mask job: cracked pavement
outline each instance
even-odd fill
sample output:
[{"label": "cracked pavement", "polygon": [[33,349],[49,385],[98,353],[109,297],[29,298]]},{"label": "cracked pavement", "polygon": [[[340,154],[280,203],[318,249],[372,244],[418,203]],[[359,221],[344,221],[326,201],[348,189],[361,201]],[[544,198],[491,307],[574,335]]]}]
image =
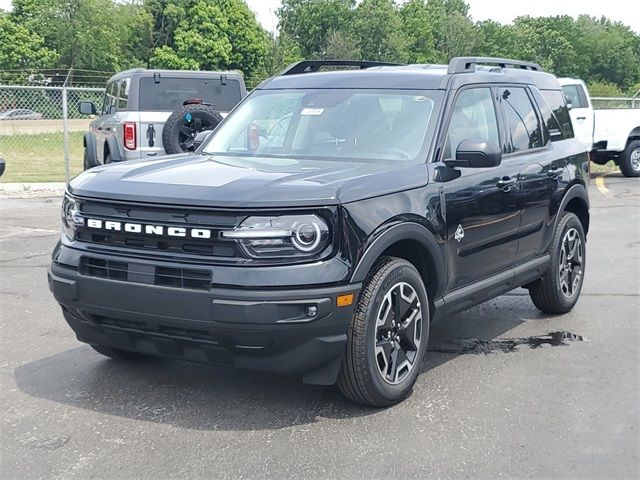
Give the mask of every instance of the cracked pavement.
[{"label": "cracked pavement", "polygon": [[[334,388],[303,385],[289,378],[161,359],[119,363],[105,359],[77,341],[47,288],[46,270],[59,230],[59,198],[0,198],[0,399],[3,409],[0,427],[0,478],[9,478],[389,478],[638,478],[640,474],[640,285],[640,180],[614,174],[604,177],[605,192],[591,185],[591,230],[588,235],[586,277],[581,299],[570,314],[555,317],[543,315],[534,308],[525,290],[514,291],[433,326],[427,361],[410,399],[387,410],[372,410],[347,403]],[[516,348],[484,354],[442,353],[443,346],[469,341],[505,340],[541,336],[558,331],[569,331],[590,341]]]}]

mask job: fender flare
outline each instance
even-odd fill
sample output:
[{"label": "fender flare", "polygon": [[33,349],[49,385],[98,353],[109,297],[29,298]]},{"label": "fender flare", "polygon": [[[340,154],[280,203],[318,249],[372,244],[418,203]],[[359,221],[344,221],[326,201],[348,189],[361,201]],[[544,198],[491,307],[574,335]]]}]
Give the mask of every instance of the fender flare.
[{"label": "fender flare", "polygon": [[555,220],[554,225],[554,232],[559,222],[561,217],[560,213],[565,211],[568,203],[575,198],[579,198],[585,203],[587,211],[587,227],[585,230],[585,234],[587,233],[589,224],[589,218],[588,213],[590,206],[589,199],[586,187],[580,183],[576,183],[571,186],[566,192],[563,197],[558,208],[558,213]]},{"label": "fender flare", "polygon": [[83,145],[86,151],[87,155],[87,160],[90,166],[98,166],[97,156],[96,143],[95,135],[91,132],[85,132],[83,141]]},{"label": "fender flare", "polygon": [[441,296],[446,282],[446,268],[441,249],[434,237],[433,233],[424,226],[413,222],[405,222],[393,226],[378,235],[370,244],[356,266],[351,278],[352,283],[364,282],[374,264],[386,249],[399,241],[408,240],[415,241],[422,245],[431,262],[433,271],[427,274],[432,275],[435,283],[435,296],[434,301]]},{"label": "fender flare", "polygon": [[109,152],[111,156],[111,160],[115,162],[123,160],[119,146],[117,141],[115,137],[110,136],[106,139],[106,143],[109,149]]}]

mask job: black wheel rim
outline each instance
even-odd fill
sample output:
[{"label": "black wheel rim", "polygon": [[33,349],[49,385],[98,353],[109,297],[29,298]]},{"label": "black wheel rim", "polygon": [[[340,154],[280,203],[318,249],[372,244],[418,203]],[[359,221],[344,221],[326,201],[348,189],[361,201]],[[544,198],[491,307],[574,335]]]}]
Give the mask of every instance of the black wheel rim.
[{"label": "black wheel rim", "polygon": [[565,298],[570,299],[574,296],[579,289],[582,280],[584,257],[584,248],[579,232],[574,228],[570,228],[565,234],[562,241],[559,259],[559,280],[561,292]]},{"label": "black wheel rim", "polygon": [[385,382],[395,385],[404,381],[416,365],[421,345],[422,317],[421,306],[417,293],[411,285],[405,282],[398,282],[387,291],[376,316],[375,352],[377,371]]},{"label": "black wheel rim", "polygon": [[215,126],[214,123],[192,114],[187,114],[184,119],[184,123],[180,127],[178,133],[178,141],[180,148],[184,151],[194,151],[194,140],[198,133],[207,130],[211,130]]}]

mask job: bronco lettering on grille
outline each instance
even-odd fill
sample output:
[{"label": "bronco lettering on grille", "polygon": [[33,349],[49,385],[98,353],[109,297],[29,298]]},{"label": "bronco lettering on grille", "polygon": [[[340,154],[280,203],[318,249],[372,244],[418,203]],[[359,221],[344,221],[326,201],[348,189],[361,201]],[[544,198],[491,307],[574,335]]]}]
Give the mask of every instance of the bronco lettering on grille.
[{"label": "bronco lettering on grille", "polygon": [[161,225],[143,224],[126,222],[126,223],[115,221],[105,221],[98,219],[88,218],[86,222],[87,227],[92,229],[118,231],[119,232],[123,231],[128,233],[141,234],[160,236],[166,235],[172,237],[185,237],[199,239],[211,239],[211,229],[179,227],[165,227]]}]

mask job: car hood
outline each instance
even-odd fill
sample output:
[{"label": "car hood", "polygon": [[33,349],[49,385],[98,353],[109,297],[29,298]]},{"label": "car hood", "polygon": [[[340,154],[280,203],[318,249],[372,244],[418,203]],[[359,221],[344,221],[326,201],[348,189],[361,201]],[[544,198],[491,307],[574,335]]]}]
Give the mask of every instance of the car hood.
[{"label": "car hood", "polygon": [[426,184],[428,178],[426,164],[409,164],[400,161],[378,162],[364,162],[348,160],[325,160],[201,155],[164,156],[153,160],[136,160],[96,167],[77,176],[70,182],[69,191],[76,196],[177,205],[211,206],[236,208],[333,205],[381,195]]}]

